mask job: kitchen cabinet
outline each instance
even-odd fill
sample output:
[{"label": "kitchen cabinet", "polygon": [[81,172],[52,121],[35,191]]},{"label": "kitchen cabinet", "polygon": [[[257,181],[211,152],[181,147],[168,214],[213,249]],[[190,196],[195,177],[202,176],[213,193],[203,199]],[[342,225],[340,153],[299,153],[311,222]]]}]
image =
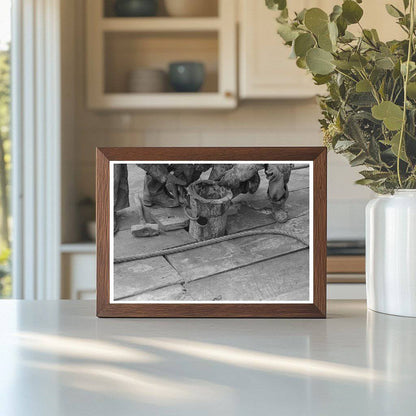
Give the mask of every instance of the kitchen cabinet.
[{"label": "kitchen cabinet", "polygon": [[[283,42],[276,32],[277,27],[275,18],[279,12],[268,10],[263,1],[239,0],[239,94],[242,99],[262,99],[307,98],[315,96],[319,90],[314,84],[310,75],[303,70],[297,67],[295,61],[289,58],[290,50]],[[301,10],[306,7],[320,6],[323,2],[307,0],[294,0],[288,3],[291,10]]]},{"label": "kitchen cabinet", "polygon": [[61,245],[62,287],[61,297],[64,299],[83,300],[95,299],[96,277],[96,268],[95,243],[77,243],[75,244],[65,244]]},{"label": "kitchen cabinet", "polygon": [[[275,18],[279,12],[268,10],[263,1],[239,0],[239,94],[241,99],[270,99],[305,98],[312,97],[326,90],[322,87],[315,86],[310,75],[298,67],[293,59],[289,59],[290,50],[276,33],[277,26]],[[368,1],[361,4],[364,9],[364,14],[361,24],[367,28],[376,28],[382,41],[396,38],[403,38],[404,34],[385,9],[384,4],[374,1]],[[336,0],[292,0],[288,2],[290,12],[299,11],[304,8],[319,7],[328,12],[332,10],[333,5],[342,3]],[[403,5],[401,0],[395,0],[391,2],[401,9]],[[350,26],[349,30],[357,33],[359,29],[358,25]]]},{"label": "kitchen cabinet", "polygon": [[[218,2],[218,16],[188,18],[170,17],[165,14],[150,18],[119,18],[112,13],[112,0],[87,0],[87,101],[89,109],[230,109],[236,107],[238,99],[296,99],[309,98],[325,91],[324,87],[315,87],[311,75],[297,67],[294,60],[289,59],[290,51],[277,34],[275,17],[279,13],[267,9],[263,0],[209,0]],[[193,60],[204,62],[208,76],[200,93],[128,93],[126,86],[129,72],[142,67],[166,69],[170,61]],[[400,29],[386,11],[384,6],[374,1],[361,4],[365,11],[362,21],[363,26],[377,28],[381,39],[403,37]],[[313,7],[320,7],[329,12],[338,0],[292,0],[289,4],[291,12]],[[402,7],[401,0],[393,0],[392,3]],[[236,22],[238,22],[238,55]],[[355,31],[360,28],[351,26],[350,30]],[[239,60],[237,69],[237,55]]]},{"label": "kitchen cabinet", "polygon": [[[89,109],[201,109],[234,108],[237,104],[237,78],[236,9],[234,0],[208,0],[217,2],[217,16],[199,17],[171,17],[162,13],[155,17],[116,17],[113,12],[112,1],[88,0],[86,4],[87,18],[87,46],[86,51],[87,73],[87,104]],[[169,63],[176,61],[198,61],[204,64],[206,72],[206,79],[200,92],[190,93],[178,93],[166,88],[165,92],[151,93],[137,93],[128,91],[127,80],[131,71],[144,68],[168,71]]]}]

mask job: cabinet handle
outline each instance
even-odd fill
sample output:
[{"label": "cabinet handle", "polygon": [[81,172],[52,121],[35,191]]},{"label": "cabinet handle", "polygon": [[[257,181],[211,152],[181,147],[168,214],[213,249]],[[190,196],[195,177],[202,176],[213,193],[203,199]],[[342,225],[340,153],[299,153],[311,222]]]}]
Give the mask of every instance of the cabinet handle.
[{"label": "cabinet handle", "polygon": [[233,92],[229,91],[225,91],[224,95],[225,95],[226,98],[233,98],[234,96]]}]

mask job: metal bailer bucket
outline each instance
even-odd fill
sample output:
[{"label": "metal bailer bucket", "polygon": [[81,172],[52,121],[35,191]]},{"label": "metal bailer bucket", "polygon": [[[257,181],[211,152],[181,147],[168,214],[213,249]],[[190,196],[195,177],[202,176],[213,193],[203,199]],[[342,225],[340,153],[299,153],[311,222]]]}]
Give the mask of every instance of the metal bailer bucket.
[{"label": "metal bailer bucket", "polygon": [[190,199],[190,207],[191,215],[187,214],[190,219],[189,234],[198,241],[202,241],[218,237],[225,235],[227,222],[227,214],[233,196],[231,190],[218,184],[217,182],[208,180],[200,180],[195,182],[188,187],[188,192]]}]

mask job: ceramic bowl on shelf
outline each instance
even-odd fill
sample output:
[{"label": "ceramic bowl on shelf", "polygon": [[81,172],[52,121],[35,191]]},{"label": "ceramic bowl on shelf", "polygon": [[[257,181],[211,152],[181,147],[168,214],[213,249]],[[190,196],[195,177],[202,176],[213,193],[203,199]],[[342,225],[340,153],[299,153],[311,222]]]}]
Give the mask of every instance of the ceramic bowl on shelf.
[{"label": "ceramic bowl on shelf", "polygon": [[204,82],[205,78],[205,68],[203,63],[197,62],[174,62],[169,65],[169,80],[172,87],[176,92],[198,92],[201,88]]},{"label": "ceramic bowl on shelf", "polygon": [[158,0],[116,0],[114,7],[115,12],[116,16],[123,17],[147,17],[156,16],[158,8]]},{"label": "ceramic bowl on shelf", "polygon": [[128,78],[128,92],[135,93],[161,93],[167,91],[167,76],[166,72],[160,69],[144,68],[139,68],[130,72]]},{"label": "ceramic bowl on shelf", "polygon": [[169,16],[176,17],[197,17],[216,16],[218,15],[217,8],[217,0],[164,0],[166,10]]}]

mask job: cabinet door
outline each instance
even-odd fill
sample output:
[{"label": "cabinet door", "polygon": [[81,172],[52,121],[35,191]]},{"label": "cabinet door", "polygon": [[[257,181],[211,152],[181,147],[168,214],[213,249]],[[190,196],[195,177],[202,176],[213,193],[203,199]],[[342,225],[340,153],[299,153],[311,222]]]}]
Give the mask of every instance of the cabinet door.
[{"label": "cabinet door", "polygon": [[[301,98],[310,97],[324,91],[314,85],[310,75],[296,66],[295,61],[289,58],[290,50],[276,33],[277,25],[275,19],[278,13],[267,9],[263,0],[239,0],[240,26],[240,52],[239,85],[241,98]],[[361,4],[364,10],[364,14],[361,24],[367,28],[377,28],[380,38],[384,41],[403,38],[404,34],[392,18],[386,11],[384,3],[372,0]],[[334,4],[341,4],[339,0],[292,0],[288,2],[290,12],[299,11],[304,8],[319,7],[327,12],[331,11]],[[393,0],[389,2],[402,9],[402,0]],[[348,29],[357,34],[361,31],[356,24]]]},{"label": "cabinet door", "polygon": [[[365,28],[372,28],[376,29],[381,40],[385,42],[395,39],[401,40],[406,38],[406,34],[396,23],[395,18],[389,15],[385,7],[386,3],[392,4],[401,10],[403,9],[403,0],[390,0],[385,2],[370,0],[365,1],[360,5],[364,10],[364,14],[360,23]],[[355,33],[359,32],[359,28],[355,25],[355,30],[351,30]]]},{"label": "cabinet door", "polygon": [[81,300],[95,299],[96,281],[96,257],[95,253],[64,253],[62,257],[62,296],[64,299]]},{"label": "cabinet door", "polygon": [[[276,33],[277,26],[275,18],[279,13],[268,9],[263,0],[239,0],[240,24],[239,28],[240,34],[240,50],[239,85],[241,98],[304,98],[316,95],[319,90],[314,84],[310,75],[296,66],[295,60],[289,58],[290,50]],[[319,1],[312,2],[307,0],[293,0],[289,2],[291,12],[301,10],[306,7],[321,6]]]}]

